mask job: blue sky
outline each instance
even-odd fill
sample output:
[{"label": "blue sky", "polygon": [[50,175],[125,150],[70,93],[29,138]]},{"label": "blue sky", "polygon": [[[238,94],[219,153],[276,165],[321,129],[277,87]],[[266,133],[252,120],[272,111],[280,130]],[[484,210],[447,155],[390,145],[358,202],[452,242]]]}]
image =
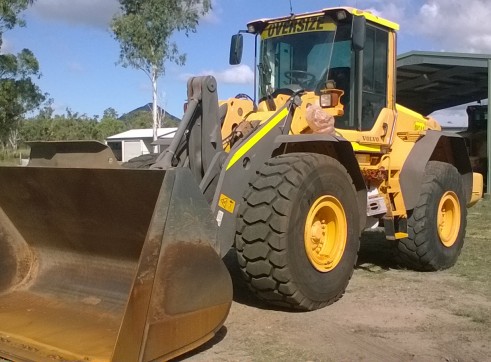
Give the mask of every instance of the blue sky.
[{"label": "blue sky", "polygon": [[[37,83],[53,100],[57,113],[63,113],[68,108],[75,112],[101,116],[106,108],[113,107],[120,115],[151,101],[150,81],[142,71],[124,68],[116,64],[119,57],[119,44],[113,38],[108,26],[110,20],[119,9],[117,0],[38,0],[24,15],[28,26],[7,32],[3,36],[2,52],[17,52],[24,48],[30,48],[39,60],[43,76]],[[219,97],[223,99],[242,93],[253,94],[253,46],[252,37],[245,40],[245,54],[242,65],[234,67],[228,66],[228,57],[230,38],[238,29],[244,29],[247,22],[259,18],[287,15],[290,11],[289,0],[213,0],[213,11],[202,19],[196,33],[186,37],[181,34],[174,35],[181,51],[187,54],[187,63],[182,68],[170,63],[166,64],[166,73],[159,81],[160,105],[176,116],[181,117],[186,94],[186,79],[192,75],[213,74],[218,80]],[[293,12],[304,12],[340,5],[354,6],[371,11],[401,24],[399,35],[398,53],[403,53],[412,50],[447,51],[491,53],[491,7],[488,0],[364,0],[329,1],[311,0],[292,0]],[[458,123],[462,114],[453,110],[441,113],[449,122]]]}]

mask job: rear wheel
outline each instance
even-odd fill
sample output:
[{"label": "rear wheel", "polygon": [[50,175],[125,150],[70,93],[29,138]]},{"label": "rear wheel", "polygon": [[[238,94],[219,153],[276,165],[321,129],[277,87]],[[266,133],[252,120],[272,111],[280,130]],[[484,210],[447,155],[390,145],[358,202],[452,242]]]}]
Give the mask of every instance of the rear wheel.
[{"label": "rear wheel", "polygon": [[426,271],[434,271],[448,268],[454,265],[461,251],[464,242],[467,212],[463,187],[462,177],[454,166],[442,162],[430,161],[426,167],[424,181],[418,203],[408,220],[408,231],[409,237],[398,241],[396,251],[396,257],[401,264],[412,269]]},{"label": "rear wheel", "polygon": [[359,247],[359,226],[356,191],[351,178],[344,167],[337,160],[324,155],[301,153],[295,153],[272,158],[265,164],[251,184],[239,213],[236,246],[239,263],[243,275],[251,290],[260,298],[278,306],[304,310],[314,310],[335,302],[343,295],[353,271]]}]

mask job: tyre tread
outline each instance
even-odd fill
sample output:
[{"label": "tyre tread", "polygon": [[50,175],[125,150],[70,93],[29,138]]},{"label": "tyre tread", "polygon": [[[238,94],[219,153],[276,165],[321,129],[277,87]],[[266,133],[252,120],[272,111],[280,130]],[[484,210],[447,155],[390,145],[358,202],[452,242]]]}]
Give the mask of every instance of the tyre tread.
[{"label": "tyre tread", "polygon": [[[319,167],[327,156],[315,154],[299,154],[283,155],[270,159],[260,171],[252,182],[249,191],[245,193],[244,202],[239,213],[236,237],[236,247],[241,271],[251,291],[259,298],[279,307],[302,310],[313,310],[321,308],[334,302],[341,298],[347,285],[336,295],[329,300],[320,302],[311,300],[303,295],[292,281],[292,272],[287,263],[287,253],[286,246],[282,239],[286,233],[288,222],[287,216],[293,207],[292,196],[301,184],[303,175],[308,173],[309,169]],[[259,261],[270,266],[270,268],[262,267],[262,271],[269,270],[268,275],[262,274],[256,277],[253,265]],[[271,211],[267,218],[254,216],[262,212],[261,208],[267,208]],[[267,254],[261,253],[255,253],[253,259],[248,251],[249,247],[263,251],[268,250]],[[346,177],[351,181],[349,174],[338,162],[330,158],[338,164],[340,171],[344,172]],[[261,205],[254,201],[260,199],[266,200]],[[270,190],[274,190],[275,197],[271,198]],[[265,224],[269,231],[265,237]],[[354,268],[352,268],[348,281],[351,277]]]},{"label": "tyre tread", "polygon": [[[454,263],[442,263],[438,254],[432,245],[433,240],[428,239],[428,228],[431,224],[428,219],[427,211],[431,206],[432,194],[439,188],[444,190],[448,187],[443,180],[442,175],[450,175],[450,180],[457,185],[461,185],[455,177],[460,177],[457,170],[451,165],[446,163],[435,161],[430,161],[425,171],[425,177],[422,187],[422,191],[417,204],[411,215],[408,219],[408,237],[403,239],[398,240],[395,250],[395,258],[399,265],[412,269],[422,271],[433,271],[445,269],[452,266]],[[465,205],[461,205],[461,212],[464,214],[462,219],[463,237],[465,235],[466,219],[466,209]],[[460,254],[460,248],[457,255]]]}]

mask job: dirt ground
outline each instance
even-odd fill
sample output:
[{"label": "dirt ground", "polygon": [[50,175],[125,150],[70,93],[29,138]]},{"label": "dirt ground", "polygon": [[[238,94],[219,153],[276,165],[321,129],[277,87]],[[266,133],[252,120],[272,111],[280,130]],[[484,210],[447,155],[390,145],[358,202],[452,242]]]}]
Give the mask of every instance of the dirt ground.
[{"label": "dirt ground", "polygon": [[491,231],[491,200],[487,198],[469,210],[466,243],[457,265],[449,270],[433,273],[422,273],[398,269],[392,263],[387,243],[382,233],[372,232],[363,236],[359,262],[345,295],[341,300],[326,308],[312,312],[298,313],[270,309],[249,294],[242,283],[233,257],[225,259],[234,280],[234,302],[225,325],[209,343],[179,359],[189,361],[374,361],[491,361]]}]

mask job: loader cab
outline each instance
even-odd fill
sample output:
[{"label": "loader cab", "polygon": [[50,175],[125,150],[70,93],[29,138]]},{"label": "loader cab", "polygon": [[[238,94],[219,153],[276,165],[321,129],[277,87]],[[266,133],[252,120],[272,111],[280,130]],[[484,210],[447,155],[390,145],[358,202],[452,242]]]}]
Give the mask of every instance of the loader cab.
[{"label": "loader cab", "polygon": [[394,87],[395,51],[395,31],[398,25],[379,18],[369,13],[350,8],[336,8],[314,13],[269,20],[259,20],[248,24],[248,32],[255,34],[260,39],[257,69],[259,108],[271,108],[271,99],[275,99],[280,94],[288,94],[293,89],[302,88],[308,93],[313,94],[321,100],[323,94],[332,93],[331,89],[342,91],[339,98],[334,97],[331,104],[321,104],[326,112],[336,117],[336,128],[348,138],[359,138],[359,131],[369,133],[366,138],[383,142],[381,135],[390,128],[387,122],[379,127],[382,131],[376,130],[377,136],[370,135],[380,117],[387,118],[387,111],[395,110]]},{"label": "loader cab", "polygon": [[[326,86],[327,82],[331,81],[331,86],[344,91],[344,101],[349,104],[351,73],[353,66],[353,60],[351,42],[351,27],[349,23],[342,23],[338,24],[331,18],[327,16],[319,16],[285,22],[268,24],[261,34],[260,56],[258,65],[259,83],[259,99],[263,100],[278,93],[282,93],[286,89],[294,89],[298,86],[308,92],[320,93]],[[345,112],[345,117],[349,120],[349,105]]]}]

